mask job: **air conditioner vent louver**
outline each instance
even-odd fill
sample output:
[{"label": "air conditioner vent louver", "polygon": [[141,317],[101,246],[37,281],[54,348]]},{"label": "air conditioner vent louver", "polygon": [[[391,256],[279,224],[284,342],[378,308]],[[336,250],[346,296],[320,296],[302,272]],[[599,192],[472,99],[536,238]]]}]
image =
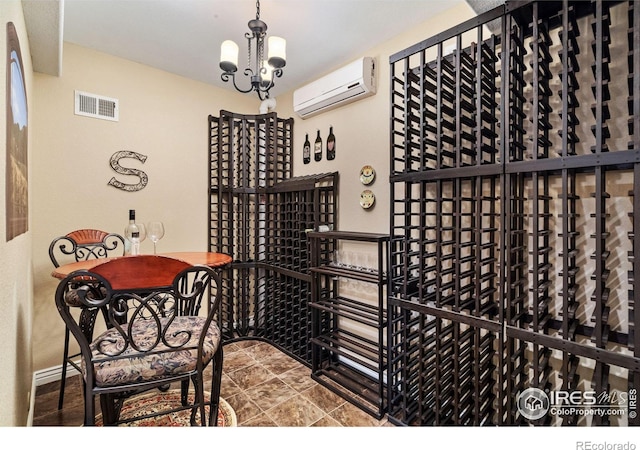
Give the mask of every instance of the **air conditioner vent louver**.
[{"label": "air conditioner vent louver", "polygon": [[75,91],[75,114],[78,115],[113,121],[119,121],[119,108],[117,99],[107,97],[80,91]]}]

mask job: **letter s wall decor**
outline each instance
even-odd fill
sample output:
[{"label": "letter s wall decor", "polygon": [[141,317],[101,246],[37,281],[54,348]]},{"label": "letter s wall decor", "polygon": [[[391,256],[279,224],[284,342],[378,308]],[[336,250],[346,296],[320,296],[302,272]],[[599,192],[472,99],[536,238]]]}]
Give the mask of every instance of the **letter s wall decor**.
[{"label": "letter s wall decor", "polygon": [[140,181],[135,184],[129,184],[118,181],[114,176],[109,180],[108,184],[122,190],[133,192],[141,190],[148,184],[148,176],[144,171],[124,167],[119,164],[120,159],[127,158],[133,158],[138,160],[144,164],[147,158],[147,156],[135,152],[125,151],[118,151],[111,156],[110,161],[111,167],[118,173],[124,175],[130,175],[137,176]]}]

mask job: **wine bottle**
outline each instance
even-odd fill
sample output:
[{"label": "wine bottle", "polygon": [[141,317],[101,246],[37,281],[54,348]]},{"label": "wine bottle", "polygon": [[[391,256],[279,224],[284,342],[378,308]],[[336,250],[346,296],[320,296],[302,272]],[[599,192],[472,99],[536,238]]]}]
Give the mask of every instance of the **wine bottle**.
[{"label": "wine bottle", "polygon": [[329,135],[327,139],[326,150],[327,156],[327,160],[331,160],[335,159],[335,137],[333,133],[333,128],[331,125]]},{"label": "wine bottle", "polygon": [[140,253],[140,235],[139,231],[134,231],[133,233],[132,231],[131,242],[131,250],[130,254],[133,256],[141,254]]},{"label": "wine bottle", "polygon": [[320,161],[322,158],[322,140],[320,134],[320,130],[317,130],[317,136],[314,145],[314,157],[315,161]]},{"label": "wine bottle", "polygon": [[125,254],[133,254],[133,245],[134,233],[137,233],[138,249],[139,253],[140,234],[140,230],[138,226],[135,222],[135,210],[131,209],[129,212],[129,222],[124,231],[125,243]]},{"label": "wine bottle", "polygon": [[307,132],[306,136],[303,149],[303,163],[305,164],[309,164],[311,159],[310,150],[310,143],[308,138],[308,134]]}]

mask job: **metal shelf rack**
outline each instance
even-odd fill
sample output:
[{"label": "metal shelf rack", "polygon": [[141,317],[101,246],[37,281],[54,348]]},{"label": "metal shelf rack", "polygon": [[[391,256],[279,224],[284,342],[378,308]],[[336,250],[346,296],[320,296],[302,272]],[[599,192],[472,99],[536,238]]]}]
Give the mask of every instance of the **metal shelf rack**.
[{"label": "metal shelf rack", "polygon": [[[386,386],[387,350],[385,345],[387,320],[386,296],[389,236],[385,234],[339,231],[309,232],[312,256],[311,280],[312,334],[312,378],[378,419],[386,413]],[[375,246],[376,262],[374,267],[365,267],[346,265],[335,257],[339,241],[353,241]],[[355,280],[366,285],[366,289],[375,294],[376,301],[361,299],[340,287],[340,279]]]}]

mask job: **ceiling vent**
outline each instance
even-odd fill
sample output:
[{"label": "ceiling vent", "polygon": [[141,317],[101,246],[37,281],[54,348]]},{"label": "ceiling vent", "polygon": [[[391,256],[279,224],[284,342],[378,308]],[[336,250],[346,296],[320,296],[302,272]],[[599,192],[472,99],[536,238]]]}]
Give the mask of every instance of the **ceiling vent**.
[{"label": "ceiling vent", "polygon": [[78,115],[113,121],[119,121],[119,110],[118,99],[111,98],[85,92],[79,91],[75,91],[75,114]]}]

